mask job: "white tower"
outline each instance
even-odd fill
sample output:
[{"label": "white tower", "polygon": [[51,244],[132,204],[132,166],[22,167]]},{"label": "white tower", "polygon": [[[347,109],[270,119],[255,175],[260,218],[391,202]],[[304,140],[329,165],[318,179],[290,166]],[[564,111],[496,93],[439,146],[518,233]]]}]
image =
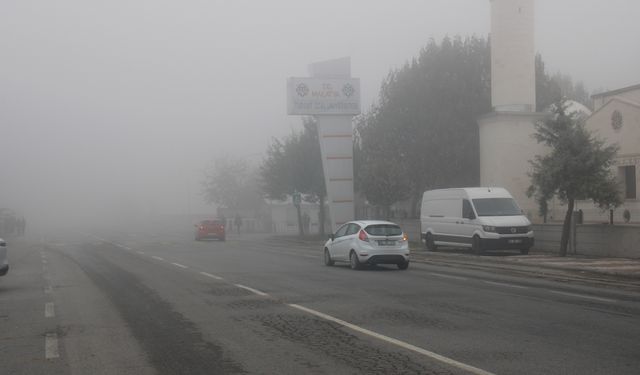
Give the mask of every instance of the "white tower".
[{"label": "white tower", "polygon": [[534,0],[491,0],[491,55],[492,77],[492,105],[495,111],[522,111],[531,112],[535,111],[535,58],[534,35]]},{"label": "white tower", "polygon": [[530,184],[529,172],[531,168],[529,161],[546,150],[531,137],[535,130],[534,124],[543,118],[544,114],[535,112],[535,58],[534,35],[534,0],[491,0],[491,50],[492,72],[492,112],[479,117],[480,165],[480,181],[482,186],[499,186],[508,189],[526,214],[533,219],[537,218],[537,206],[534,200],[527,197],[526,192]]}]

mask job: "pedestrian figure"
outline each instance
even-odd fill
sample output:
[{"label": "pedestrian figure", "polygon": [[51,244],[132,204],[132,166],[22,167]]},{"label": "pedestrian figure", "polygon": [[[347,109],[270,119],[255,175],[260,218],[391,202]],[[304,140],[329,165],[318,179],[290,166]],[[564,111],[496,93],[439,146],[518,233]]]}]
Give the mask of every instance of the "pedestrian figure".
[{"label": "pedestrian figure", "polygon": [[237,214],[234,220],[234,223],[236,227],[237,233],[240,234],[240,228],[242,224],[242,220],[240,216]]},{"label": "pedestrian figure", "polygon": [[310,217],[306,211],[305,211],[302,217],[302,219],[304,231],[305,234],[310,234],[310,221],[311,221]]}]

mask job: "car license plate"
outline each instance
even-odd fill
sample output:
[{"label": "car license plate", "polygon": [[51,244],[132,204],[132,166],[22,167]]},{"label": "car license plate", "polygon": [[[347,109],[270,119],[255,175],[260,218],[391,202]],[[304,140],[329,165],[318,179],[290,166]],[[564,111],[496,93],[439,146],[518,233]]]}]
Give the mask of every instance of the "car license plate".
[{"label": "car license plate", "polygon": [[522,243],[522,239],[512,239],[507,241],[509,242],[507,243],[512,244],[518,244]]},{"label": "car license plate", "polygon": [[381,246],[391,246],[395,245],[396,241],[392,240],[379,240],[378,243]]}]

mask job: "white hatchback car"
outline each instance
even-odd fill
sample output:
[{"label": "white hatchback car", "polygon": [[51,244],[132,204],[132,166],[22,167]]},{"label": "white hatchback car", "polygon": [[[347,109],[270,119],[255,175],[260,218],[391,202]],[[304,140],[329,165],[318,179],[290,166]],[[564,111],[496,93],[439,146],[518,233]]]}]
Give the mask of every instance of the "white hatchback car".
[{"label": "white hatchback car", "polygon": [[349,262],[351,269],[359,269],[364,264],[396,264],[400,270],[408,269],[410,252],[408,244],[407,236],[397,224],[387,221],[373,221],[369,220],[363,221],[358,220],[346,223],[339,227],[335,233],[330,235],[324,246],[324,264],[331,267],[336,261]]},{"label": "white hatchback car", "polygon": [[0,239],[0,276],[3,276],[7,274],[9,269],[9,265],[7,255],[7,248],[6,243],[1,237]]}]

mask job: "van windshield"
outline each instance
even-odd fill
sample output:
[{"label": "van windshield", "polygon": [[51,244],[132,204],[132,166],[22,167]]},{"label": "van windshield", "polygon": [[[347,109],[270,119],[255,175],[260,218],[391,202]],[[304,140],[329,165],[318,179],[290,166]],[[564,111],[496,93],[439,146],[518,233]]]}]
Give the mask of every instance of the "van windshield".
[{"label": "van windshield", "polygon": [[478,216],[507,216],[522,215],[520,208],[512,198],[481,198],[479,199],[473,199],[473,203],[476,209]]}]

